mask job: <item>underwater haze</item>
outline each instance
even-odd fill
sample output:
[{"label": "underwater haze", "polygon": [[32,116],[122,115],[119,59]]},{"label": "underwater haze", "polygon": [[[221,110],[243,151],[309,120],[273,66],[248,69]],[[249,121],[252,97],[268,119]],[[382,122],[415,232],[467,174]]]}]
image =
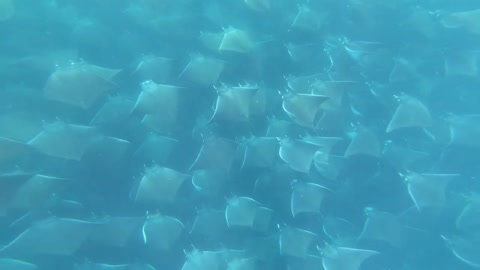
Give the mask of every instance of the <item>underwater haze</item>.
[{"label": "underwater haze", "polygon": [[0,0],[0,270],[425,270],[480,269],[480,2],[474,0],[47,0]]}]

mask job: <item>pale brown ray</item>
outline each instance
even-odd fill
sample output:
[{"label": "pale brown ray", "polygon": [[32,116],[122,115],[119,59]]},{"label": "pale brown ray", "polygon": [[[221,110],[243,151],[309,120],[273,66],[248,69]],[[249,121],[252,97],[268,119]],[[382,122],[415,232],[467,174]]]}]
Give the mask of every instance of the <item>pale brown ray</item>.
[{"label": "pale brown ray", "polygon": [[480,114],[476,115],[451,115],[446,119],[450,126],[450,145],[460,145],[472,147],[480,147]]},{"label": "pale brown ray", "polygon": [[32,152],[30,147],[27,145],[23,143],[9,139],[1,137],[0,138],[0,161],[4,162],[14,160],[18,160],[18,158],[27,156]]},{"label": "pale brown ray", "polygon": [[216,84],[225,66],[225,62],[222,60],[207,57],[200,55],[195,55],[197,56],[192,56],[190,61],[182,72],[179,76],[180,80],[185,81],[202,86],[211,86]]},{"label": "pale brown ray", "polygon": [[192,228],[190,232],[192,235],[196,235],[214,237],[219,236],[217,237],[222,237],[224,233],[226,233],[227,229],[228,229],[225,217],[225,211],[210,209],[201,209],[197,211],[197,215],[193,224]]},{"label": "pale brown ray", "polygon": [[113,125],[122,125],[126,122],[129,117],[132,110],[135,104],[134,102],[122,96],[114,97],[108,99],[104,104],[97,112],[91,120],[90,125],[96,126]]},{"label": "pale brown ray", "polygon": [[157,83],[164,83],[170,81],[173,77],[174,66],[173,60],[168,58],[152,55],[143,55],[139,63],[134,72],[136,74],[137,74],[142,81],[146,81],[151,80]]},{"label": "pale brown ray", "polygon": [[112,70],[92,65],[84,64],[76,64],[74,65],[60,69],[51,74],[45,86],[44,91],[46,98],[71,105],[87,110],[97,103],[100,99],[106,95],[108,90],[112,87],[111,79],[120,71],[118,70]]},{"label": "pale brown ray", "polygon": [[121,248],[127,247],[133,241],[137,240],[136,238],[141,231],[141,228],[145,221],[145,217],[116,217],[108,216],[98,221],[99,225],[95,227],[89,236],[88,240],[88,244],[94,246]]},{"label": "pale brown ray", "polygon": [[202,146],[196,159],[192,165],[189,170],[198,170],[202,169],[222,171],[226,172],[230,171],[232,165],[235,157],[236,149],[236,143],[228,139],[216,137],[212,136],[205,139]]},{"label": "pale brown ray", "polygon": [[249,120],[251,112],[251,105],[253,101],[254,94],[257,92],[258,88],[254,86],[232,87],[224,85],[221,88],[217,89],[218,96],[216,102],[214,115],[212,117],[211,121],[219,120],[239,122],[245,122]]},{"label": "pale brown ray", "polygon": [[293,191],[291,197],[291,203],[290,205],[292,216],[295,217],[300,214],[320,214],[322,204],[325,198],[331,191],[325,187],[315,183],[308,182],[306,183],[302,182],[298,182],[293,185]]},{"label": "pale brown ray", "polygon": [[441,209],[446,203],[447,186],[451,181],[459,176],[455,174],[419,174],[410,172],[404,177],[407,184],[409,194],[415,205],[418,211],[423,212],[429,209]]},{"label": "pale brown ray", "polygon": [[171,116],[170,118],[168,114],[163,114],[157,113],[159,114],[148,114],[144,115],[141,121],[141,124],[145,127],[152,131],[162,135],[169,136],[170,136],[175,133],[175,129],[177,122],[176,123],[177,118],[172,118]]},{"label": "pale brown ray", "polygon": [[86,240],[92,231],[98,224],[81,220],[53,217],[42,220],[35,223],[13,240],[0,251],[0,256],[14,256],[17,258],[32,255],[47,255],[70,256],[75,254]]},{"label": "pale brown ray", "polygon": [[345,159],[343,156],[329,155],[321,151],[317,151],[314,157],[313,161],[316,171],[324,177],[332,181],[336,180],[342,168]]},{"label": "pale brown ray", "polygon": [[279,142],[277,138],[273,137],[253,137],[248,139],[246,143],[246,147],[244,155],[242,164],[242,168],[249,167],[254,167],[269,168],[274,165],[278,155],[279,147]]},{"label": "pale brown ray", "polygon": [[292,127],[292,123],[286,121],[280,120],[274,117],[269,117],[268,120],[268,126],[267,130],[266,137],[284,137],[288,135]]},{"label": "pale brown ray", "polygon": [[87,126],[68,124],[61,122],[55,122],[57,123],[50,124],[44,127],[44,130],[27,143],[43,154],[50,156],[70,160],[80,160],[88,147],[97,136],[99,136],[97,129]]},{"label": "pale brown ray", "polygon": [[224,34],[223,32],[215,32],[202,31],[200,34],[199,39],[203,46],[207,48],[212,51],[217,51],[222,41]]},{"label": "pale brown ray", "polygon": [[5,270],[33,270],[37,269],[37,265],[28,262],[10,258],[0,258],[0,269]]},{"label": "pale brown ray", "polygon": [[345,94],[345,92],[354,87],[359,83],[352,81],[337,81],[329,80],[331,81],[321,80],[317,80],[312,83],[312,94],[325,96],[329,98],[321,105],[321,109],[330,110],[334,110],[340,108],[342,105],[343,98]]},{"label": "pale brown ray", "polygon": [[210,197],[219,195],[222,190],[230,179],[230,176],[225,171],[213,170],[194,170],[192,178],[192,184],[197,191],[201,194],[206,196],[210,196]]},{"label": "pale brown ray", "polygon": [[4,112],[0,115],[0,136],[13,140],[25,143],[31,139],[42,130],[43,124],[44,119],[45,121],[45,116],[40,113],[29,108],[23,109],[15,109]]},{"label": "pale brown ray", "polygon": [[397,144],[391,141],[385,141],[384,148],[382,154],[382,158],[389,162],[392,166],[400,170],[404,170],[409,168],[413,164],[429,156],[429,153],[415,150]]},{"label": "pale brown ray", "polygon": [[324,270],[359,270],[364,261],[371,257],[380,253],[376,251],[363,249],[359,249],[346,247],[338,247],[328,246],[322,250],[323,257],[322,261]]},{"label": "pale brown ray", "polygon": [[247,7],[257,12],[265,12],[269,10],[270,10],[271,4],[270,5],[270,0],[244,0],[245,3]]},{"label": "pale brown ray", "polygon": [[456,219],[455,226],[456,224],[456,229],[466,234],[474,232],[480,230],[480,219],[477,218],[480,214],[480,201],[476,193],[473,198],[469,198],[470,201],[468,202]]},{"label": "pale brown ray", "polygon": [[196,249],[186,254],[186,260],[181,270],[220,270],[225,263],[221,252],[217,251],[200,251]]},{"label": "pale brown ray", "polygon": [[156,164],[163,165],[166,163],[175,147],[179,144],[179,141],[173,138],[161,136],[155,133],[149,133],[139,146],[134,153],[134,157],[146,163],[152,162]]},{"label": "pale brown ray", "polygon": [[312,9],[306,4],[298,5],[298,12],[293,21],[291,25],[292,28],[307,31],[317,31],[322,25],[327,18],[327,14],[318,12]]},{"label": "pale brown ray", "polygon": [[159,214],[149,215],[142,229],[144,242],[148,247],[153,249],[156,251],[168,251],[173,246],[180,236],[183,230],[184,230],[184,226],[182,222],[176,218]]},{"label": "pale brown ray", "polygon": [[254,228],[255,219],[257,211],[261,204],[253,199],[248,197],[234,197],[230,199],[229,198],[225,212],[225,217],[229,228],[236,227]]},{"label": "pale brown ray", "polygon": [[470,235],[456,235],[447,237],[440,235],[445,242],[447,247],[453,254],[457,258],[461,261],[466,264],[471,268],[475,269],[480,268],[480,260],[478,255],[480,252],[480,239],[477,234],[472,236]]},{"label": "pale brown ray", "polygon": [[145,174],[140,183],[134,200],[138,203],[153,204],[157,205],[161,204],[174,202],[177,196],[177,192],[183,183],[189,176],[176,171],[172,169],[155,165],[155,166],[146,169]]},{"label": "pale brown ray", "polygon": [[473,34],[480,34],[480,9],[473,10],[457,12],[454,12],[444,16],[441,19],[441,23],[444,27],[449,28],[463,28],[469,32]]},{"label": "pale brown ray", "polygon": [[365,127],[361,126],[356,126],[352,139],[344,155],[346,159],[353,156],[362,155],[370,156],[378,159],[381,155],[381,151],[382,151],[380,143],[376,135],[369,129]]},{"label": "pale brown ray", "polygon": [[310,128],[314,127],[316,117],[322,103],[326,101],[328,97],[319,95],[307,94],[296,94],[291,92],[283,96],[282,108],[293,121],[299,125],[305,127]]},{"label": "pale brown ray", "polygon": [[88,164],[91,169],[96,169],[100,170],[113,171],[119,166],[121,166],[127,161],[130,156],[131,144],[129,141],[118,138],[107,136],[98,136],[93,139],[91,143],[89,144],[82,157],[82,162]]},{"label": "pale brown ray", "polygon": [[279,155],[282,160],[288,164],[290,168],[296,171],[306,173],[310,171],[314,156],[319,149],[322,147],[302,140],[286,138],[280,141]]},{"label": "pale brown ray", "polygon": [[224,35],[221,43],[218,49],[221,52],[234,52],[238,53],[247,54],[252,51],[254,47],[254,43],[251,38],[249,33],[243,30],[238,29],[231,27],[224,30]]},{"label": "pale brown ray", "polygon": [[230,260],[227,261],[227,269],[230,270],[253,270],[257,268],[256,258],[251,257],[253,258],[237,258]]},{"label": "pale brown ray", "polygon": [[363,230],[359,237],[359,241],[375,241],[387,243],[393,247],[400,248],[404,246],[406,238],[405,229],[400,223],[398,217],[390,213],[386,212],[382,212],[371,208],[366,208],[365,211],[367,218],[365,222]]},{"label": "pale brown ray", "polygon": [[179,101],[179,91],[181,88],[177,86],[161,84],[158,84],[152,81],[149,81],[142,83],[142,91],[139,96],[132,110],[132,113],[139,114],[162,114],[167,116],[167,117],[175,119],[177,114],[177,109]]},{"label": "pale brown ray", "polygon": [[61,195],[62,192],[71,181],[69,179],[37,174],[29,179],[18,188],[15,193],[10,202],[9,207],[12,208],[30,210],[37,210],[42,209],[50,204],[54,198]]},{"label": "pale brown ray", "polygon": [[388,133],[399,129],[408,128],[425,128],[430,126],[432,121],[429,109],[422,102],[416,98],[411,96],[405,95],[399,96],[399,104],[390,122],[387,127],[386,132]]},{"label": "pale brown ray", "polygon": [[283,256],[287,256],[301,259],[306,258],[308,254],[310,249],[312,248],[313,242],[318,236],[312,232],[305,230],[296,228],[288,227],[280,228],[280,233],[279,242],[280,252]]},{"label": "pale brown ray", "polygon": [[458,76],[473,77],[478,76],[479,72],[478,67],[478,60],[479,51],[453,51],[455,52],[450,52],[446,54],[444,62],[445,68],[445,76]]}]

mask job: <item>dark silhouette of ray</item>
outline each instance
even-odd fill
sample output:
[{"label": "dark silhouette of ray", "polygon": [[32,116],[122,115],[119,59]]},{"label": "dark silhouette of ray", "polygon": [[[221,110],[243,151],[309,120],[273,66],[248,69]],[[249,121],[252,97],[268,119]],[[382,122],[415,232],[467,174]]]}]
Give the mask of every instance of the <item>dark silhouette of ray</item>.
[{"label": "dark silhouette of ray", "polygon": [[461,145],[471,147],[480,147],[480,114],[478,115],[451,115],[447,118],[450,128],[450,145]]},{"label": "dark silhouette of ray", "polygon": [[372,256],[379,254],[379,252],[371,250],[351,248],[347,247],[338,247],[328,246],[322,250],[323,264],[324,270],[359,270],[364,261],[365,261]]},{"label": "dark silhouette of ray", "polygon": [[244,0],[244,1],[248,8],[249,8],[257,12],[264,12],[269,11],[271,6],[270,1],[271,0]]},{"label": "dark silhouette of ray", "polygon": [[282,160],[288,164],[290,168],[296,171],[307,173],[310,171],[314,156],[319,149],[321,149],[321,146],[307,142],[307,141],[295,139],[285,138],[280,141],[279,155]]},{"label": "dark silhouette of ray", "polygon": [[357,126],[354,133],[351,141],[344,155],[346,159],[347,158],[358,155],[364,155],[373,157],[378,158],[381,156],[381,146],[379,141],[376,135],[369,129],[365,127],[361,126]]},{"label": "dark silhouette of ray", "polygon": [[448,184],[460,175],[452,174],[420,174],[409,172],[405,177],[409,193],[418,211],[423,212],[428,209],[439,209],[446,205],[446,193]]},{"label": "dark silhouette of ray", "polygon": [[223,190],[230,179],[230,177],[226,171],[212,170],[194,170],[192,178],[192,184],[199,193],[208,197],[218,196],[222,190]]},{"label": "dark silhouette of ray", "polygon": [[405,229],[400,223],[398,217],[392,214],[387,212],[383,212],[376,210],[372,208],[366,208],[365,211],[367,218],[365,222],[363,230],[358,238],[360,242],[361,241],[376,241],[386,243],[393,247],[400,248],[404,247],[405,241]]},{"label": "dark silhouette of ray", "polygon": [[173,64],[173,60],[168,58],[151,55],[144,55],[141,59],[134,72],[136,74],[139,76],[140,80],[145,81],[151,80],[157,83],[164,83],[172,80],[174,68]]},{"label": "dark silhouette of ray", "polygon": [[202,169],[223,171],[227,172],[230,171],[232,165],[235,157],[236,147],[236,143],[230,140],[224,138],[214,137],[213,136],[205,139],[202,146],[196,159],[192,165],[189,170],[198,170]]},{"label": "dark silhouette of ray", "polygon": [[419,100],[416,98],[404,94],[399,97],[399,104],[386,130],[387,133],[400,129],[407,128],[417,127],[418,128],[425,128],[431,126],[431,117],[429,109]]},{"label": "dark silhouette of ray", "polygon": [[15,193],[10,202],[9,207],[17,209],[22,209],[32,211],[40,210],[45,208],[51,204],[54,199],[61,196],[62,192],[71,182],[71,180],[63,178],[59,178],[51,176],[36,174],[29,179],[18,188]]},{"label": "dark silhouette of ray", "polygon": [[446,244],[447,248],[449,248],[455,257],[457,258],[471,267],[476,268],[480,268],[480,259],[478,255],[480,252],[480,239],[477,235],[472,237],[458,236],[446,237],[442,235],[442,238]]},{"label": "dark silhouette of ray", "polygon": [[300,214],[321,214],[321,210],[322,204],[325,198],[331,191],[325,187],[318,184],[309,182],[305,183],[301,182],[298,182],[293,185],[293,191],[291,197],[291,211],[293,218]]},{"label": "dark silhouette of ray", "polygon": [[299,125],[305,127],[309,128],[313,128],[316,117],[322,103],[326,101],[328,97],[319,95],[307,94],[296,94],[291,92],[283,96],[283,103],[282,105],[283,109],[292,120]]},{"label": "dark silhouette of ray", "polygon": [[314,241],[318,236],[312,232],[301,229],[289,227],[280,228],[280,235],[279,240],[280,254],[286,256],[303,259],[307,257],[309,251],[312,247]]},{"label": "dark silhouette of ray", "polygon": [[173,138],[166,137],[158,135],[155,133],[149,133],[139,146],[134,153],[134,158],[139,159],[145,163],[152,162],[159,165],[165,165],[175,147],[178,145],[179,141]]},{"label": "dark silhouette of ray", "polygon": [[254,95],[257,91],[258,87],[254,86],[232,87],[224,85],[220,88],[216,90],[218,94],[214,114],[211,120],[214,121],[220,120],[238,122],[245,122],[249,120],[251,113],[251,107],[253,100]]},{"label": "dark silhouette of ray", "polygon": [[0,269],[5,270],[33,270],[37,269],[37,265],[28,262],[15,259],[7,258],[0,258]]},{"label": "dark silhouette of ray", "polygon": [[225,66],[225,62],[221,60],[207,57],[199,55],[195,56],[192,56],[190,61],[182,72],[179,76],[180,80],[189,82],[197,85],[204,86],[211,86],[215,84],[218,80]]},{"label": "dark silhouette of ray", "polygon": [[135,196],[136,203],[157,204],[171,203],[174,202],[177,196],[177,192],[183,183],[189,176],[176,171],[172,169],[156,165],[146,169]]},{"label": "dark silhouette of ray", "polygon": [[54,157],[70,160],[75,160],[79,161],[82,157],[91,143],[99,134],[96,128],[88,126],[74,125],[61,122],[57,122],[45,126],[43,130],[31,140],[27,144],[31,146],[43,154]]},{"label": "dark silhouette of ray", "polygon": [[234,52],[238,53],[247,54],[252,51],[254,47],[254,43],[251,38],[249,33],[243,30],[238,29],[233,27],[228,27],[224,32],[223,38],[218,49],[221,52]]},{"label": "dark silhouette of ray", "polygon": [[120,248],[125,248],[140,234],[142,226],[145,221],[145,217],[113,217],[109,216],[99,220],[99,225],[95,227],[89,236],[87,243],[92,246],[96,246]]},{"label": "dark silhouette of ray", "polygon": [[87,110],[97,103],[99,99],[106,95],[108,90],[113,87],[111,81],[115,75],[119,73],[119,70],[113,70],[86,64],[75,64],[68,67],[60,69],[51,74],[45,86],[44,91],[46,98],[64,103]]},{"label": "dark silhouette of ray", "polygon": [[114,97],[108,99],[105,103],[97,112],[91,120],[90,125],[94,126],[117,125],[124,125],[130,114],[135,104],[134,102],[122,96]]},{"label": "dark silhouette of ray", "polygon": [[230,199],[229,198],[225,212],[225,217],[229,228],[236,227],[240,227],[253,228],[258,209],[261,205],[260,203],[251,198],[247,197],[234,197]]},{"label": "dark silhouette of ray", "polygon": [[180,87],[171,85],[158,84],[152,81],[147,81],[142,84],[142,91],[139,96],[137,100],[135,105],[132,110],[132,113],[145,114],[161,114],[165,115],[169,118],[176,119],[178,103],[179,103],[179,93]]},{"label": "dark silhouette of ray", "polygon": [[157,251],[167,251],[173,246],[180,236],[183,231],[184,227],[183,223],[179,220],[173,217],[161,215],[162,214],[155,214],[148,217],[142,229],[144,242],[148,247],[152,248]]},{"label": "dark silhouette of ray", "polygon": [[253,137],[248,139],[246,143],[246,147],[243,159],[242,168],[249,167],[254,167],[269,168],[274,165],[278,155],[279,147],[279,142],[277,138],[273,137]]},{"label": "dark silhouette of ray", "polygon": [[48,255],[71,256],[76,253],[88,237],[97,224],[81,220],[53,217],[51,217],[35,223],[4,247],[0,251],[0,256],[4,257],[9,256],[20,258],[24,256],[35,255]]}]

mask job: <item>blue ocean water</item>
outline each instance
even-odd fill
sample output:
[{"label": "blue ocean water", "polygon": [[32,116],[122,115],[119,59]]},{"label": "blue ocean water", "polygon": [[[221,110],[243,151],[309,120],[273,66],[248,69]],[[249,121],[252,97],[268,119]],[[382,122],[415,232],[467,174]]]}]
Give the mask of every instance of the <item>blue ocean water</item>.
[{"label": "blue ocean water", "polygon": [[25,269],[54,270],[61,269],[90,270],[117,269],[142,270],[290,269],[361,270],[471,269],[480,267],[479,178],[480,95],[479,86],[480,5],[474,0],[449,1],[313,0],[161,0],[0,0],[0,270]]}]

